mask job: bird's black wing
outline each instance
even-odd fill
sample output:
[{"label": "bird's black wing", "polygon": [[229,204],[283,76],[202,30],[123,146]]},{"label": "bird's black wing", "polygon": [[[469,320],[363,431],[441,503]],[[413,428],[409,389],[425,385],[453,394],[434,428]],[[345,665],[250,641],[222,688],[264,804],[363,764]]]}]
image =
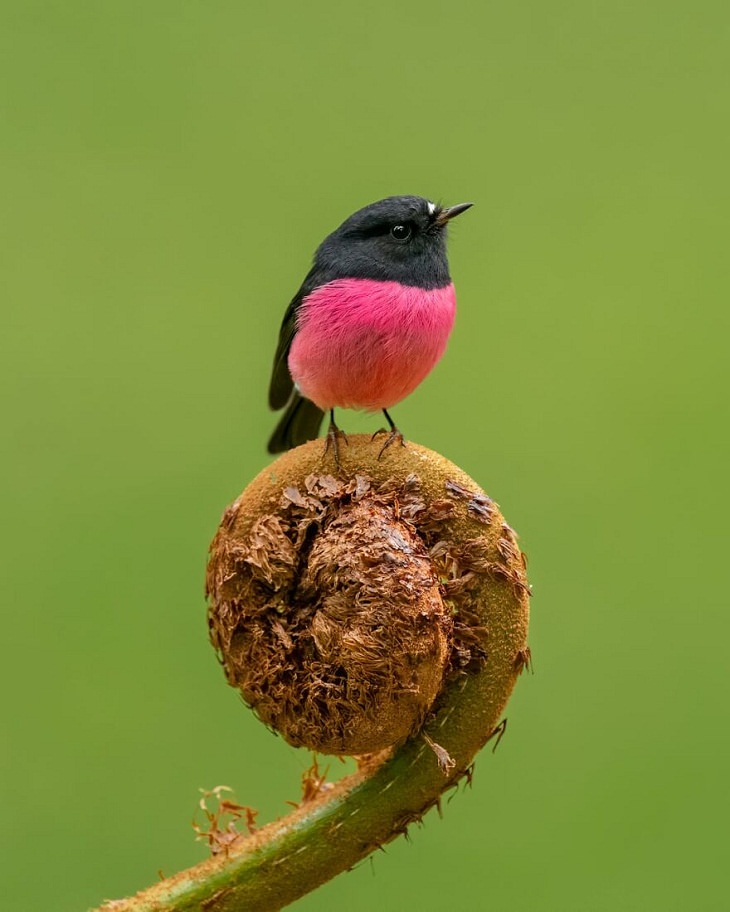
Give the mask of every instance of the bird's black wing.
[{"label": "bird's black wing", "polygon": [[303,301],[314,289],[318,284],[314,267],[305,279],[302,285],[288,306],[281,325],[278,343],[274,359],[271,379],[269,389],[269,405],[274,410],[279,410],[289,403],[293,387],[293,383],[288,366],[288,354],[296,332],[296,326],[298,311]]},{"label": "bird's black wing", "polygon": [[318,436],[324,413],[313,403],[294,390],[287,406],[268,443],[267,451],[273,454],[282,452],[314,439]]}]

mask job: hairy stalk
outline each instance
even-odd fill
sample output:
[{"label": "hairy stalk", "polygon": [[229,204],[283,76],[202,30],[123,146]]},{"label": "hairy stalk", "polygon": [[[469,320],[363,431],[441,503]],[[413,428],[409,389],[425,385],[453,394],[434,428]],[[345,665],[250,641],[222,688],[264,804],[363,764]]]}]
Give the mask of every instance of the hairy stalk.
[{"label": "hairy stalk", "polygon": [[[104,904],[104,912],[278,910],[350,867],[397,836],[439,803],[442,794],[470,776],[475,753],[498,731],[503,709],[530,653],[526,646],[528,589],[521,554],[496,505],[463,472],[438,455],[412,444],[377,459],[379,448],[365,437],[352,439],[342,455],[341,477],[333,479],[319,440],[284,455],[258,477],[226,514],[213,546],[209,583],[214,643],[222,654],[228,682],[240,687],[259,715],[271,722],[268,694],[252,693],[224,647],[238,641],[215,627],[241,605],[240,589],[230,591],[231,577],[236,572],[250,602],[249,587],[260,587],[261,564],[266,568],[268,606],[279,590],[296,602],[298,625],[304,597],[313,618],[327,612],[343,590],[339,576],[324,602],[320,593],[272,582],[271,562],[247,545],[273,514],[280,518],[289,541],[310,549],[313,535],[325,535],[349,510],[374,515],[391,504],[400,558],[404,548],[399,524],[405,519],[423,542],[453,620],[450,661],[443,674],[443,686],[432,705],[408,719],[401,737],[389,729],[386,692],[386,726],[395,746],[362,757],[359,771],[324,789],[317,789],[287,816],[225,846],[225,851],[132,897]],[[294,622],[280,634],[288,653],[296,653],[296,637],[310,643]],[[294,743],[302,743],[301,728],[292,727],[288,716],[282,723],[282,734]],[[351,557],[351,551],[333,554],[336,566],[343,567]],[[301,555],[290,561],[304,580]],[[370,577],[358,586],[383,585],[383,579]],[[258,624],[263,615],[261,605],[254,605]],[[329,732],[327,744],[336,743],[337,733]],[[276,606],[276,623],[280,629],[281,606]],[[293,502],[300,510],[291,522]],[[230,630],[243,621],[234,617]]]}]

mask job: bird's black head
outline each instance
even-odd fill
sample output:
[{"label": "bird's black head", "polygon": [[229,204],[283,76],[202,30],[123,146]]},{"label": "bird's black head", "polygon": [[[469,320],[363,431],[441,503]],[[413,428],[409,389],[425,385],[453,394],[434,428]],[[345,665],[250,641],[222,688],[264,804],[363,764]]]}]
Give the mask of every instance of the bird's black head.
[{"label": "bird's black head", "polygon": [[315,254],[315,270],[328,281],[340,278],[361,278],[390,281],[428,289],[447,286],[451,281],[446,253],[446,227],[449,220],[469,208],[471,203],[445,208],[416,196],[393,196],[374,203],[354,213],[335,231],[324,240]]}]

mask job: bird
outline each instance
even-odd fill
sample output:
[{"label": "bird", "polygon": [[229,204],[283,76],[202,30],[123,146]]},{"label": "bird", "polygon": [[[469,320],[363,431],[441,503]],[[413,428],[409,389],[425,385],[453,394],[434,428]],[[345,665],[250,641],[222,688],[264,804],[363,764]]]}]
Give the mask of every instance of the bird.
[{"label": "bird", "polygon": [[374,433],[387,435],[378,458],[397,440],[404,446],[404,438],[388,411],[415,390],[442,357],[455,320],[456,297],[448,266],[446,246],[447,224],[474,204],[467,203],[446,207],[419,196],[403,195],[385,198],[359,209],[323,240],[314,254],[312,267],[285,311],[274,358],[268,399],[271,410],[285,410],[268,442],[269,453],[281,453],[317,437],[326,412],[330,417],[325,450],[332,448],[339,469],[339,442],[347,437],[335,422],[335,408],[382,412],[389,426]]}]

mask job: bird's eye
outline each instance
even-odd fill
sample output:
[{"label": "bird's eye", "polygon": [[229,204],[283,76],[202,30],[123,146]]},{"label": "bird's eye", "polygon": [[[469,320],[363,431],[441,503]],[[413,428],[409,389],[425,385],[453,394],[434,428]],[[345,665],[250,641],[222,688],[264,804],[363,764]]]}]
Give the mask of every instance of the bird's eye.
[{"label": "bird's eye", "polygon": [[410,224],[399,224],[392,227],[390,232],[393,238],[399,241],[404,241],[409,239],[412,233]]}]

